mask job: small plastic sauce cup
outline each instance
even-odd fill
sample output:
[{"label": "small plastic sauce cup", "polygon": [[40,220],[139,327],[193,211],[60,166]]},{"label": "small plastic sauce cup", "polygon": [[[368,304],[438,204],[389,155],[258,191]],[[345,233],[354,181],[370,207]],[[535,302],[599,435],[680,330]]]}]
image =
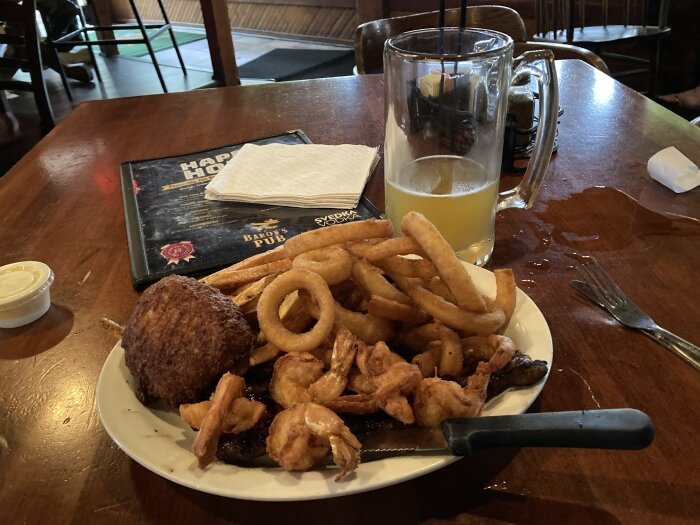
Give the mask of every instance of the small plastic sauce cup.
[{"label": "small plastic sauce cup", "polygon": [[54,275],[51,269],[44,263],[33,261],[24,261],[6,265],[0,267],[0,328],[16,328],[30,323],[38,319],[46,313],[51,305],[49,289],[54,279]]}]

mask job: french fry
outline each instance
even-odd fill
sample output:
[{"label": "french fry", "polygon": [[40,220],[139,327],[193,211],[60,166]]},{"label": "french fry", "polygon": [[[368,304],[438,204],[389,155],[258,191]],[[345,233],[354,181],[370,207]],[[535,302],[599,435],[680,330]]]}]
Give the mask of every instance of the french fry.
[{"label": "french fry", "polygon": [[233,302],[242,307],[257,299],[268,284],[278,276],[280,272],[277,272],[263,277],[257,281],[253,282],[237,295],[232,298]]},{"label": "french fry", "polygon": [[434,225],[418,212],[412,211],[403,216],[401,227],[405,234],[414,237],[418,243],[428,256],[435,266],[441,278],[456,298],[458,306],[471,312],[486,313],[487,309],[481,294],[474,284],[463,263],[459,260],[450,246]]},{"label": "french fry", "polygon": [[517,289],[514,276],[511,269],[495,269],[494,273],[496,281],[497,289],[495,301],[498,306],[505,314],[504,325],[507,325],[515,310]]},{"label": "french fry", "polygon": [[421,325],[427,323],[431,318],[428,314],[413,306],[388,299],[373,294],[368,304],[368,311],[372,314],[387,319],[401,322],[412,325]]},{"label": "french fry", "polygon": [[409,258],[398,256],[394,256],[374,261],[374,265],[380,268],[393,278],[393,276],[416,278],[423,280],[429,280],[437,275],[437,271],[434,265],[428,259],[422,258]]},{"label": "french fry", "polygon": [[285,272],[291,268],[291,260],[287,259],[280,260],[249,268],[241,269],[228,269],[222,270],[203,279],[204,282],[224,292],[234,289],[239,285],[255,281],[269,275],[276,273]]},{"label": "french fry", "polygon": [[458,334],[446,327],[442,327],[440,331],[441,353],[438,368],[438,372],[440,376],[446,376],[457,377],[462,372],[464,357],[461,341]]},{"label": "french fry", "polygon": [[351,244],[349,248],[353,254],[366,260],[372,262],[390,257],[411,254],[423,254],[424,252],[418,243],[411,237],[403,236],[405,237],[390,238],[376,244],[357,243]]},{"label": "french fry", "polygon": [[386,299],[401,303],[407,304],[411,303],[410,298],[386,280],[386,278],[382,275],[380,270],[366,261],[359,259],[353,265],[352,272],[352,276],[355,281],[371,295],[380,296]]}]

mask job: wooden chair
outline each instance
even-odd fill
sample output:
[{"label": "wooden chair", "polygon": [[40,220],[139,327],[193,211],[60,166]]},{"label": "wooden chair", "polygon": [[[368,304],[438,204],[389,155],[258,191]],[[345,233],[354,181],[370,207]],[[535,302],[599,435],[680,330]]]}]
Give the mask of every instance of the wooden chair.
[{"label": "wooden chair", "polygon": [[[658,78],[660,44],[662,39],[670,33],[667,21],[670,0],[657,0],[658,10],[651,11],[650,7],[652,3],[650,0],[536,0],[536,31],[533,40],[572,44],[590,49],[601,57],[620,60],[634,66],[612,74],[616,78],[644,73],[649,75],[649,94],[655,94]],[[605,47],[624,42],[641,43],[650,47],[649,58],[605,51]]]},{"label": "wooden chair", "polygon": [[[604,61],[589,50],[567,44],[539,42],[529,42],[523,20],[515,10],[504,6],[473,6],[466,9],[466,26],[495,30],[509,35],[514,41],[514,52],[516,56],[525,51],[536,49],[551,49],[555,57],[560,59],[573,58],[583,60],[608,74],[608,68]],[[383,72],[383,55],[384,43],[390,37],[411,30],[438,26],[439,11],[434,11],[371,21],[361,24],[355,32],[355,53],[357,72],[361,74],[379,73]],[[460,8],[445,10],[445,27],[459,27]]]},{"label": "wooden chair", "polygon": [[[0,43],[8,46],[3,57],[0,57],[0,116],[13,133],[18,127],[17,121],[12,112],[4,94],[4,90],[25,91],[33,93],[41,122],[42,131],[46,133],[54,127],[54,118],[44,79],[40,43],[35,16],[35,0],[24,0],[21,4],[11,0],[0,0],[0,19],[5,25],[4,32],[0,34]],[[20,70],[29,71],[30,81],[14,80],[14,74]]]}]

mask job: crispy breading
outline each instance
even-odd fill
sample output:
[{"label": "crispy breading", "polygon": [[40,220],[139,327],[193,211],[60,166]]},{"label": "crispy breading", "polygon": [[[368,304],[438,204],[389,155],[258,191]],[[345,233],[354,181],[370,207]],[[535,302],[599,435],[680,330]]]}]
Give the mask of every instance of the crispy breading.
[{"label": "crispy breading", "polygon": [[252,331],[240,310],[230,299],[211,286],[190,278],[179,276],[169,276],[148,288],[139,299],[125,328],[122,343],[125,353],[126,364],[134,378],[134,389],[139,400],[146,403],[160,398],[172,406],[200,400],[201,395],[207,395],[220,377],[241,360],[247,360],[254,338]]}]

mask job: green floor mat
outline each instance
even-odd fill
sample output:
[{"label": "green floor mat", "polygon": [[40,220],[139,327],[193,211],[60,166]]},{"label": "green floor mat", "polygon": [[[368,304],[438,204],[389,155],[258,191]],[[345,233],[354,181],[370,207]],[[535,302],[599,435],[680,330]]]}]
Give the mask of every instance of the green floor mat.
[{"label": "green floor mat", "polygon": [[[145,44],[139,43],[137,44],[121,44],[118,46],[120,55],[128,57],[140,57],[148,55],[148,50]],[[174,30],[176,42],[180,45],[204,39],[207,37],[204,33],[193,33]],[[154,52],[156,52],[173,47],[172,41],[168,31],[166,31],[151,42]],[[139,30],[132,30],[126,31],[122,30],[115,32],[115,38],[132,38],[142,36]],[[150,34],[156,31],[156,29],[150,29],[146,31]],[[93,32],[90,39],[96,39]]]}]

